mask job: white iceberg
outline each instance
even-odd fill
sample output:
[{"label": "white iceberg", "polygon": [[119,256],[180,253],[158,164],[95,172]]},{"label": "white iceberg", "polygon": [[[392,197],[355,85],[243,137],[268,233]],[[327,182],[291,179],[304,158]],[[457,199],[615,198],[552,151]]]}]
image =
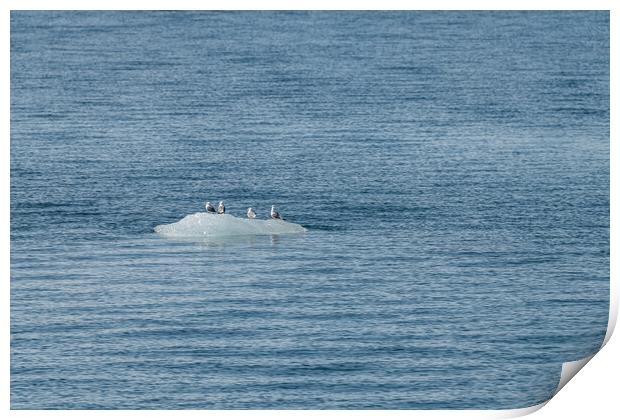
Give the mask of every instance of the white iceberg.
[{"label": "white iceberg", "polygon": [[169,237],[181,238],[184,237],[204,237],[202,238],[237,236],[268,235],[302,233],[307,230],[301,225],[280,220],[268,220],[239,218],[228,214],[212,214],[204,212],[201,212],[189,215],[177,222],[169,224],[159,225],[154,228],[156,233]]}]

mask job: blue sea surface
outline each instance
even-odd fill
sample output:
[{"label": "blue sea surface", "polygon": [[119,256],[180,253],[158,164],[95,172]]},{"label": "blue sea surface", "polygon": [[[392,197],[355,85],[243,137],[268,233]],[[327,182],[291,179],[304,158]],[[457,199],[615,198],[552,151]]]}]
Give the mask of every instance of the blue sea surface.
[{"label": "blue sea surface", "polygon": [[[562,362],[589,356],[601,346],[609,317],[609,12],[72,12],[12,11],[11,16],[11,409],[497,409],[531,406],[549,398],[557,386]],[[274,203],[286,219],[308,228],[305,234],[239,237],[222,240],[174,240],[155,234],[153,228],[202,210],[206,201],[225,201],[229,214],[243,216],[250,205],[264,219]]]}]

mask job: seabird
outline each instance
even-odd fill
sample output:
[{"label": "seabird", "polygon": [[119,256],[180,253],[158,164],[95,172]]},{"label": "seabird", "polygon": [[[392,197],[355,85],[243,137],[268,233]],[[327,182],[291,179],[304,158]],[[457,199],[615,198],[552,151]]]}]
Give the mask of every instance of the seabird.
[{"label": "seabird", "polygon": [[275,206],[273,205],[272,204],[270,215],[272,219],[281,219],[280,213],[275,210]]},{"label": "seabird", "polygon": [[208,213],[216,213],[216,210],[210,202],[207,202],[205,206]]},{"label": "seabird", "polygon": [[217,211],[218,214],[224,214],[225,212],[225,207],[223,201],[220,201],[219,204]]},{"label": "seabird", "polygon": [[250,206],[247,211],[247,216],[249,219],[253,219],[256,218],[256,214],[252,208]]}]

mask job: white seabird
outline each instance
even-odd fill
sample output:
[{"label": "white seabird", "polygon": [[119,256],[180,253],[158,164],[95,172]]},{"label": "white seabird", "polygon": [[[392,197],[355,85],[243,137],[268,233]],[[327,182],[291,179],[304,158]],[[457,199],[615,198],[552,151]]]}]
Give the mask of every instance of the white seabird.
[{"label": "white seabird", "polygon": [[247,215],[248,219],[252,219],[256,218],[256,214],[254,210],[250,207],[247,211]]},{"label": "white seabird", "polygon": [[216,213],[216,210],[213,205],[209,202],[207,202],[205,206],[206,209],[208,213]]},{"label": "white seabird", "polygon": [[220,201],[218,206],[217,213],[220,214],[224,214],[225,212],[225,207],[223,201]]},{"label": "white seabird", "polygon": [[275,207],[276,206],[272,205],[270,213],[271,218],[274,219],[282,219],[279,213],[275,209]]}]

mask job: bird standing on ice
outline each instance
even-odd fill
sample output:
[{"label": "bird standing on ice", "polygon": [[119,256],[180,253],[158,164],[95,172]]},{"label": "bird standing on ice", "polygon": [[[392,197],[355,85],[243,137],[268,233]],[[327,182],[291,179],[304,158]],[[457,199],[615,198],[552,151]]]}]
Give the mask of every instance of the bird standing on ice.
[{"label": "bird standing on ice", "polygon": [[247,211],[247,215],[248,219],[252,219],[256,218],[256,214],[254,210],[250,207]]},{"label": "bird standing on ice", "polygon": [[225,212],[225,207],[223,201],[220,201],[219,204],[217,211],[218,214],[224,214]]},{"label": "bird standing on ice", "polygon": [[216,210],[213,205],[209,202],[207,202],[205,206],[206,209],[208,213],[216,213]]},{"label": "bird standing on ice", "polygon": [[275,206],[273,205],[272,204],[270,215],[272,219],[282,219],[279,213],[275,210]]}]

